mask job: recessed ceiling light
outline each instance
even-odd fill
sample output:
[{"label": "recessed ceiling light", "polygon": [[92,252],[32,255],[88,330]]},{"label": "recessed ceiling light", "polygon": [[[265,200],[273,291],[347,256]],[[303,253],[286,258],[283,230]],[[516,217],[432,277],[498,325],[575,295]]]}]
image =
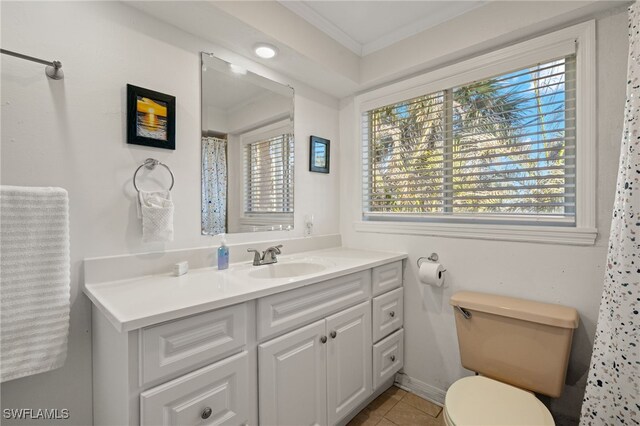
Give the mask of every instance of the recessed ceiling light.
[{"label": "recessed ceiling light", "polygon": [[274,57],[278,54],[278,49],[274,46],[270,44],[266,43],[259,43],[254,46],[254,51],[257,56],[264,59],[269,59]]}]

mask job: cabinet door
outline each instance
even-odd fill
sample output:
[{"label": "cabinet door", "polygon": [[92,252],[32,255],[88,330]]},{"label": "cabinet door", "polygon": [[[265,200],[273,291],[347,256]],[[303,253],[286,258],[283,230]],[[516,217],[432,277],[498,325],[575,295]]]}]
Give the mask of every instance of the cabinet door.
[{"label": "cabinet door", "polygon": [[259,345],[259,402],[260,424],[285,426],[290,425],[300,426],[307,425],[325,425],[327,417],[326,404],[326,344],[325,321],[321,320]]},{"label": "cabinet door", "polygon": [[334,424],[353,410],[372,393],[372,352],[371,329],[371,306],[369,301],[326,318],[327,331],[329,335],[327,360],[328,418],[329,424]]},{"label": "cabinet door", "polygon": [[249,418],[248,387],[249,361],[246,351],[218,362],[141,393],[140,397],[141,409],[141,426],[156,426],[221,425],[237,425],[247,423]]}]

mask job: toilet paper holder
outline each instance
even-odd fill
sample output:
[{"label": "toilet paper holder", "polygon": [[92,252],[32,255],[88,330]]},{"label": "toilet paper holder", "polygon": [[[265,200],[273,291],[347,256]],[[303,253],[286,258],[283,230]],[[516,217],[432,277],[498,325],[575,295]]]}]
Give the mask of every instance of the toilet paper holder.
[{"label": "toilet paper holder", "polygon": [[[437,262],[439,258],[438,254],[434,252],[429,256],[427,257],[421,257],[417,259],[417,265],[419,269],[421,265],[425,260],[427,260],[433,262]],[[446,269],[442,271],[444,272],[447,270]]]}]

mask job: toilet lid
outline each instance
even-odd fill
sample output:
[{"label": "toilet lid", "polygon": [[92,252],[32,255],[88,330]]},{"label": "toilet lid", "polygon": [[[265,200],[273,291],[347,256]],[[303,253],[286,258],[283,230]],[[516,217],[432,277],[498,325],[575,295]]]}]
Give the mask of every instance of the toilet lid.
[{"label": "toilet lid", "polygon": [[480,425],[537,426],[555,425],[553,418],[547,408],[536,398],[534,394],[512,386],[481,376],[473,376],[458,380],[448,390],[445,400],[445,413],[448,421],[454,426]]}]

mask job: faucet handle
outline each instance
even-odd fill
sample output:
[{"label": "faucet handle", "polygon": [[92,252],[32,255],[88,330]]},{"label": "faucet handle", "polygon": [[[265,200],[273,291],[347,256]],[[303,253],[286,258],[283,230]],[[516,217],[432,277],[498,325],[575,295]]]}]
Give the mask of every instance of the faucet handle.
[{"label": "faucet handle", "polygon": [[[277,261],[277,255],[281,254],[281,252],[280,248],[284,246],[280,245],[276,245],[278,246],[274,246],[267,248],[264,252],[263,256],[263,260],[266,258],[269,259],[269,263],[276,263]],[[267,254],[269,257],[267,258]]]},{"label": "faucet handle", "polygon": [[252,252],[254,253],[254,257],[253,264],[255,266],[260,265],[261,259],[262,261],[262,256],[260,252],[258,250],[249,248],[248,250],[247,248],[247,252]]}]

